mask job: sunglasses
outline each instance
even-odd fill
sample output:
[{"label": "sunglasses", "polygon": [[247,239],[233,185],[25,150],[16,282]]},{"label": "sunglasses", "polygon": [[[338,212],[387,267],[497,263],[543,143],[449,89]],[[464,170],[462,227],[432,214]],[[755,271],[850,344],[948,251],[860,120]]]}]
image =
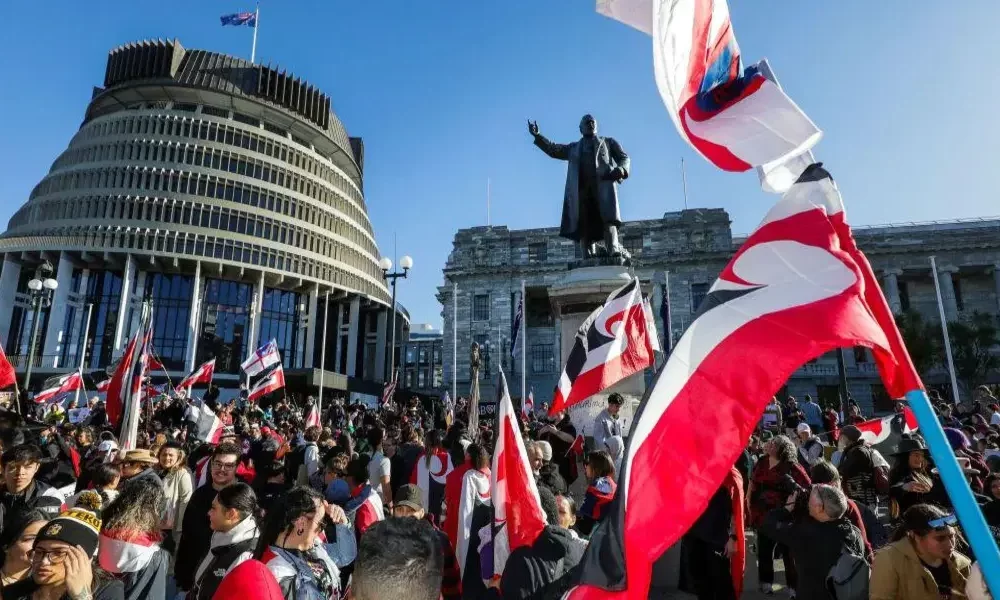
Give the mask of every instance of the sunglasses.
[{"label": "sunglasses", "polygon": [[953,513],[940,518],[928,521],[928,526],[935,529],[958,525],[958,517]]}]

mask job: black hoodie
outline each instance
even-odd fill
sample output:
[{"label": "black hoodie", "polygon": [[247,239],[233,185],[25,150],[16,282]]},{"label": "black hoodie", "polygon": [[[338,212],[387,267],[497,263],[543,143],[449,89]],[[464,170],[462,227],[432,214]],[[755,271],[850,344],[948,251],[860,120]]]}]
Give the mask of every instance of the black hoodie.
[{"label": "black hoodie", "polygon": [[513,551],[508,558],[501,580],[499,592],[492,588],[488,590],[487,598],[497,598],[522,600],[535,599],[561,598],[576,578],[575,570],[583,555],[586,546],[575,540],[569,531],[564,528],[548,525],[532,545],[519,548]]}]

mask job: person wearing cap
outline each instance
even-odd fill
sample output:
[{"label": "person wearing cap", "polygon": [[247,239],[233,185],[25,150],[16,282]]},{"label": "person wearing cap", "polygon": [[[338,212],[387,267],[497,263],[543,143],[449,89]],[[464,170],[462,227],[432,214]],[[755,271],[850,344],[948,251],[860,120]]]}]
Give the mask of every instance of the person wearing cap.
[{"label": "person wearing cap", "polygon": [[444,600],[457,600],[462,597],[460,572],[453,547],[447,535],[433,523],[430,519],[426,519],[426,512],[422,503],[423,494],[419,486],[412,484],[406,484],[399,487],[394,497],[392,512],[395,518],[405,518],[424,519],[431,523],[443,556],[443,575],[441,583],[441,595]]},{"label": "person wearing cap", "polygon": [[798,460],[806,471],[823,459],[824,451],[824,444],[818,437],[814,435],[812,427],[807,423],[800,423],[796,429],[798,445]]},{"label": "person wearing cap", "polygon": [[914,505],[924,503],[936,503],[934,499],[941,494],[932,494],[936,485],[931,472],[929,451],[921,438],[905,438],[900,442],[894,456],[895,464],[889,474],[890,516],[897,517]]},{"label": "person wearing cap", "polygon": [[955,550],[957,519],[955,515],[929,504],[916,504],[905,511],[899,526],[893,535],[889,545],[877,552],[872,569],[869,590],[869,600],[933,600],[966,598],[965,593],[968,578],[971,571],[971,560]]},{"label": "person wearing cap", "polygon": [[3,589],[3,600],[32,600],[36,598],[68,598],[72,600],[124,600],[124,585],[116,579],[104,579],[94,563],[98,550],[101,520],[98,515],[100,508],[100,497],[92,493],[88,498],[93,502],[88,509],[81,506],[65,511],[42,528],[36,537],[30,554],[31,564],[31,577]]},{"label": "person wearing cap", "polygon": [[848,425],[841,430],[841,439],[840,444],[843,449],[843,453],[838,468],[843,483],[844,491],[848,498],[869,506],[877,506],[878,500],[878,492],[876,478],[876,461],[872,451],[863,438],[860,430],[855,425]]},{"label": "person wearing cap", "polygon": [[624,397],[618,393],[613,393],[608,396],[607,407],[599,413],[595,420],[593,431],[593,438],[594,448],[598,450],[605,450],[605,442],[606,438],[613,436],[623,437],[623,425],[620,416],[620,412],[621,408],[624,403]]}]

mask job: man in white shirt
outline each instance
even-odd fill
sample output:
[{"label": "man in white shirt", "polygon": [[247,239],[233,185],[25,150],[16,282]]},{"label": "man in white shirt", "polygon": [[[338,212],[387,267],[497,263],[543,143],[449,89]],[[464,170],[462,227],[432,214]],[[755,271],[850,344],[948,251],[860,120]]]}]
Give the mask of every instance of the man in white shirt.
[{"label": "man in white shirt", "polygon": [[368,466],[369,476],[369,481],[373,489],[377,491],[385,506],[391,506],[393,496],[390,485],[391,461],[383,452],[383,447],[385,432],[381,427],[376,426],[370,430],[368,440],[372,450],[372,456]]},{"label": "man in white shirt", "polygon": [[992,426],[1000,426],[1000,405],[994,403],[989,406],[991,411],[990,424]]},{"label": "man in white shirt", "polygon": [[596,418],[593,431],[594,449],[599,450],[605,450],[605,440],[610,437],[615,435],[623,437],[623,427],[621,419],[619,415],[621,407],[624,403],[624,399],[622,395],[618,393],[611,393],[608,398],[608,406]]}]

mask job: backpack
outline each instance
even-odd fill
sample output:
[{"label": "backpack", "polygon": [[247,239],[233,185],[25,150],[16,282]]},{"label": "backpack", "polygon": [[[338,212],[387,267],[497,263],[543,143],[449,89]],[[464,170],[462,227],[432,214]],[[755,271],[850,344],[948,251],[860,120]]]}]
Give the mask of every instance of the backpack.
[{"label": "backpack", "polygon": [[308,443],[297,447],[291,452],[287,454],[285,458],[286,476],[286,481],[296,486],[300,473],[300,467],[304,467],[305,461],[305,454]]},{"label": "backpack", "polygon": [[826,580],[826,588],[835,600],[867,600],[869,596],[869,584],[871,573],[870,566],[863,557],[855,555],[845,548],[835,564],[830,570]]}]

